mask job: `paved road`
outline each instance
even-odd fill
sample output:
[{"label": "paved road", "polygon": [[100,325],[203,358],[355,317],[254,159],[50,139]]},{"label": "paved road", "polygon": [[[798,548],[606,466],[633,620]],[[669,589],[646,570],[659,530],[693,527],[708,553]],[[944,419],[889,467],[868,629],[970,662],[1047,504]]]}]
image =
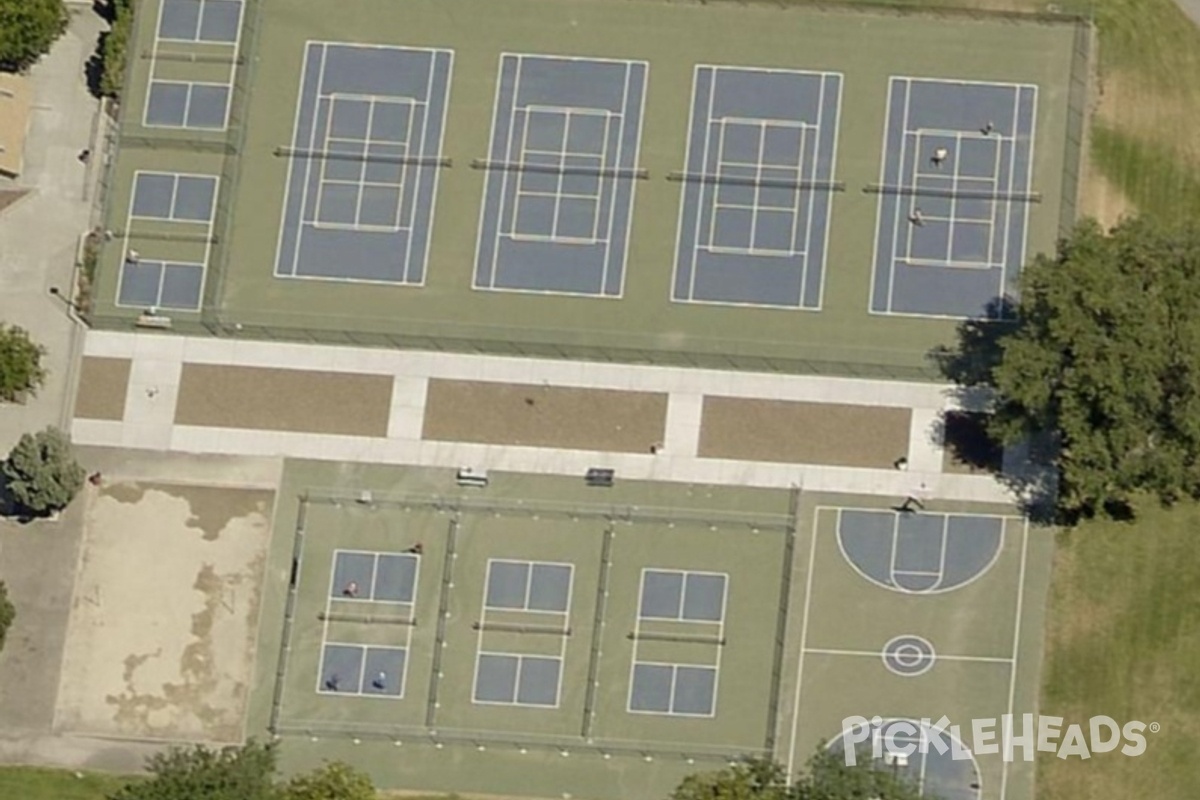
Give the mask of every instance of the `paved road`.
[{"label": "paved road", "polygon": [[1180,8],[1195,24],[1200,25],[1200,0],[1176,0],[1177,4]]},{"label": "paved road", "polygon": [[88,228],[90,203],[84,198],[89,169],[76,159],[80,151],[89,146],[99,103],[88,94],[83,68],[94,51],[103,23],[92,10],[73,7],[72,24],[47,57],[33,68],[34,103],[25,152],[25,171],[17,185],[32,189],[32,193],[0,216],[0,320],[22,326],[49,351],[45,363],[50,374],[39,395],[24,405],[0,405],[0,453],[6,453],[23,432],[64,423],[68,397],[76,329],[63,302],[49,294],[50,286],[70,287],[79,235]]},{"label": "paved road", "polygon": [[[53,424],[64,426],[69,418],[73,366],[80,333],[62,301],[48,294],[50,286],[70,287],[79,235],[88,228],[92,193],[86,190],[94,169],[81,164],[76,157],[91,141],[99,103],[87,92],[84,70],[105,24],[88,6],[73,4],[70,29],[31,73],[35,97],[25,153],[25,172],[16,184],[33,192],[0,216],[0,320],[22,326],[47,349],[48,380],[39,394],[24,405],[0,404],[0,459],[23,433]],[[0,580],[4,580],[19,614],[0,657],[0,763],[30,763],[124,771],[137,770],[154,747],[148,744],[56,735],[52,728],[63,651],[82,530],[83,504],[76,503],[57,521],[39,521],[26,526],[0,520]]]}]

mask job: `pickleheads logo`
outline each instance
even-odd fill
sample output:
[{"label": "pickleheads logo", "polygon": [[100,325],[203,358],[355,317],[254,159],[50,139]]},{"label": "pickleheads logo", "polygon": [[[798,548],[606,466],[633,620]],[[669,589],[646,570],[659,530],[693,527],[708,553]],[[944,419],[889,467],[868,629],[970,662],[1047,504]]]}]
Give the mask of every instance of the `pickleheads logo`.
[{"label": "pickleheads logo", "polygon": [[1161,727],[1155,722],[1128,721],[1122,724],[1105,715],[1093,716],[1085,723],[1073,723],[1065,726],[1063,717],[1023,714],[971,720],[968,726],[953,725],[946,716],[936,721],[925,718],[919,720],[849,717],[843,720],[841,741],[847,765],[854,766],[860,758],[883,759],[893,764],[897,756],[904,758],[918,753],[948,755],[955,760],[971,760],[973,755],[1001,755],[1005,761],[1017,761],[1017,752],[1024,761],[1034,761],[1035,752],[1055,753],[1061,759],[1073,758],[1089,759],[1092,755],[1117,751],[1131,757],[1143,754],[1147,746],[1146,732],[1157,733]]}]

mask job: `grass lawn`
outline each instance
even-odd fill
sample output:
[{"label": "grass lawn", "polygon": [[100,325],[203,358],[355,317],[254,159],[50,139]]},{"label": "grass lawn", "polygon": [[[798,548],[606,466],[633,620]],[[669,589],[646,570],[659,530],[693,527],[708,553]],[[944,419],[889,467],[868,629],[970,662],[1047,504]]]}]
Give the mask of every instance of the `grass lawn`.
[{"label": "grass lawn", "polygon": [[9,798],[25,800],[103,800],[110,793],[129,783],[130,777],[93,772],[79,773],[83,777],[76,777],[76,773],[69,770],[49,769],[29,767],[1,767],[0,772],[0,798]]},{"label": "grass lawn", "polygon": [[1097,755],[1086,761],[1039,754],[1038,800],[1112,800],[1140,797],[1170,800],[1195,797],[1200,781],[1200,683],[1195,676],[1200,660],[1200,562],[1196,550],[1196,536],[1200,526],[1200,504],[1190,503],[1168,511],[1155,506],[1141,510],[1137,523],[1090,522],[1064,534],[1057,554],[1051,594],[1041,712],[1084,724],[1091,715],[1106,714],[1121,723],[1131,720],[1160,723],[1162,732],[1147,735],[1147,751],[1136,759],[1115,753]]}]

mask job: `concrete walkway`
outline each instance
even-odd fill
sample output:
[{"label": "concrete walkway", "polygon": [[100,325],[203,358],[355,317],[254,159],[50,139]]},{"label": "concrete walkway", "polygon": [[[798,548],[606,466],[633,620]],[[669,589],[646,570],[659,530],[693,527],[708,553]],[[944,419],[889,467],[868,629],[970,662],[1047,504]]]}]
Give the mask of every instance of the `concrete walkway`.
[{"label": "concrete walkway", "polygon": [[1200,0],[1176,0],[1176,3],[1188,18],[1195,24],[1200,25]]},{"label": "concrete walkway", "polygon": [[[582,475],[590,466],[616,469],[619,478],[768,487],[804,486],[808,490],[903,497],[925,482],[929,496],[948,500],[1006,503],[1013,499],[1006,488],[992,476],[942,473],[944,447],[935,434],[943,411],[961,406],[952,388],[945,385],[513,358],[101,331],[91,331],[84,347],[87,356],[133,359],[122,420],[74,419],[72,434],[78,444],[192,453],[304,458],[445,467],[469,467],[547,474]],[[666,447],[660,453],[620,453],[423,440],[422,436],[428,381],[437,378],[667,393]],[[386,438],[192,426],[175,423],[177,397],[184,363],[300,369],[390,376],[393,381],[392,405]],[[907,471],[705,458],[698,457],[702,399],[711,395],[913,409]]]},{"label": "concrete walkway", "polygon": [[72,25],[44,59],[30,71],[35,94],[25,153],[25,172],[16,184],[33,192],[0,216],[0,283],[5,288],[0,297],[0,320],[25,328],[48,352],[43,362],[49,373],[45,386],[24,405],[0,404],[0,455],[6,454],[22,433],[54,425],[65,427],[69,419],[68,404],[72,396],[72,371],[77,360],[78,328],[69,316],[66,302],[49,294],[51,285],[70,291],[80,235],[88,229],[90,207],[89,168],[76,159],[80,151],[91,146],[91,136],[100,104],[87,91],[84,68],[95,49],[104,22],[90,9],[72,5]]}]

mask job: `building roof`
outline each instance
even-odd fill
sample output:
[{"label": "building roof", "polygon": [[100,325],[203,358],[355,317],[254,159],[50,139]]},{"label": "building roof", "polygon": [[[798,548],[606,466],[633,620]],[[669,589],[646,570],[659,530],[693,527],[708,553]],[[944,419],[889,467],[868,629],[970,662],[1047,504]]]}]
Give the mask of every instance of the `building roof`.
[{"label": "building roof", "polygon": [[31,108],[32,97],[32,88],[28,79],[22,76],[9,73],[0,73],[0,174],[16,177],[22,172],[25,140]]}]

